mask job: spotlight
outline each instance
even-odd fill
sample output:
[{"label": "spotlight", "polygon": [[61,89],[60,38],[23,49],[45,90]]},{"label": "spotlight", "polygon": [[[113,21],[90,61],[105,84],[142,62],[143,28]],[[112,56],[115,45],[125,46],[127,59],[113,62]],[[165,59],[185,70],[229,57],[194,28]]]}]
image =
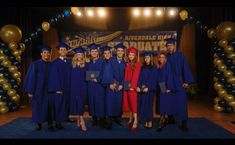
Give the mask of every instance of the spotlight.
[{"label": "spotlight", "polygon": [[94,13],[92,9],[88,9],[90,10],[87,10],[87,14],[89,17],[93,17],[94,15]]},{"label": "spotlight", "polygon": [[139,9],[134,9],[133,12],[134,17],[135,16],[139,16],[140,14],[140,13]]},{"label": "spotlight", "polygon": [[151,10],[147,8],[147,9],[144,10],[144,14],[147,18],[148,17],[151,15]]},{"label": "spotlight", "polygon": [[161,9],[157,9],[156,12],[157,17],[158,16],[162,16],[163,15],[163,11]]},{"label": "spotlight", "polygon": [[81,17],[82,15],[81,11],[78,11],[77,14],[77,16]]},{"label": "spotlight", "polygon": [[100,17],[104,17],[106,14],[105,10],[103,8],[99,8],[101,9],[98,9],[98,14]]},{"label": "spotlight", "polygon": [[172,8],[168,10],[168,15],[172,17],[175,16],[176,16],[177,10],[174,8]]}]

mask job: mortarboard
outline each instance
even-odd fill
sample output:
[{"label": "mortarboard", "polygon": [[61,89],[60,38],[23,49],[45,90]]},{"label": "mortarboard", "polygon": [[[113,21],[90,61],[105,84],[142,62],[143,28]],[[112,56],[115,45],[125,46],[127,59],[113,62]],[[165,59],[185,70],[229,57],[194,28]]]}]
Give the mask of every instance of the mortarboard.
[{"label": "mortarboard", "polygon": [[86,50],[82,47],[80,46],[78,47],[73,49],[74,52],[77,53],[84,53],[85,51]]},{"label": "mortarboard", "polygon": [[165,39],[166,43],[166,45],[171,44],[175,44],[176,40],[177,39],[171,38],[167,38],[169,39]]},{"label": "mortarboard", "polygon": [[67,43],[61,42],[57,45],[57,49],[64,48],[68,49],[69,47],[69,45],[65,44]]},{"label": "mortarboard", "polygon": [[51,48],[46,45],[42,45],[38,47],[41,51],[41,52],[45,51],[49,51],[50,53],[51,49]]}]

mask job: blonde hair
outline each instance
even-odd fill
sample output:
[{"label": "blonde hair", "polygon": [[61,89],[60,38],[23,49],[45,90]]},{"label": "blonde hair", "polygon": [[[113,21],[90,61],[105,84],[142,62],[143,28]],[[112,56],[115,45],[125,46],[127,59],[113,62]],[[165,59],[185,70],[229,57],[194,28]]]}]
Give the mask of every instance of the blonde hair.
[{"label": "blonde hair", "polygon": [[[75,68],[76,67],[78,62],[80,63],[80,66],[83,67],[85,66],[85,62],[86,60],[84,56],[83,59],[83,60],[79,62],[78,59],[76,58],[76,54],[75,54],[72,59],[72,67]],[[83,56],[85,55],[83,54],[82,54]]]}]

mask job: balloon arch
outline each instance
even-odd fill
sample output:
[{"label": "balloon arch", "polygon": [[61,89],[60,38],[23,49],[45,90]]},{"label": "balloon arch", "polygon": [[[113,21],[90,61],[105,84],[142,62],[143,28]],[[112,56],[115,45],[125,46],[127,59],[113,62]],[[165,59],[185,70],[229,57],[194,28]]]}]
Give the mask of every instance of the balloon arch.
[{"label": "balloon arch", "polygon": [[[36,31],[29,34],[29,37],[25,38],[21,43],[22,36],[22,32],[17,26],[10,24],[3,26],[0,31],[0,35],[3,42],[0,43],[0,114],[16,111],[20,108],[19,102],[20,98],[19,91],[20,93],[20,87],[22,83],[20,69],[21,59],[21,55],[24,51],[27,45],[31,41],[36,38],[43,31],[47,31],[50,29],[50,25],[58,21],[62,20],[66,17],[70,16],[72,13],[70,10],[66,9],[64,11],[52,18],[47,21],[42,22],[41,27],[36,28]],[[201,24],[200,20],[195,20],[194,16],[188,16],[187,10],[181,10],[179,14],[180,18],[185,22],[194,23],[203,31],[207,32],[208,37],[212,39],[212,45],[214,56],[214,69],[213,73],[214,87],[217,92],[217,97],[214,98],[214,109],[217,111],[223,111],[229,113],[233,112],[235,109],[235,99],[234,101],[235,93],[235,58],[234,47],[235,41],[231,41],[235,38],[235,23],[227,21],[220,23],[216,29],[210,29],[205,25]]]}]

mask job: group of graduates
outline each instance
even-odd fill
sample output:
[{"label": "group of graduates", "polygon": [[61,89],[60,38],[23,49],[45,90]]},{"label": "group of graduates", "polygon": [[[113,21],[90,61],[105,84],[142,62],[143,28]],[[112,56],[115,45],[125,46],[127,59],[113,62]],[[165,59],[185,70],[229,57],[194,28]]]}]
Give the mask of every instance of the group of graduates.
[{"label": "group of graduates", "polygon": [[[56,129],[64,129],[62,123],[69,119],[69,115],[74,115],[78,116],[77,121],[77,125],[83,131],[88,131],[83,117],[84,113],[84,106],[88,104],[89,115],[92,116],[92,123],[93,127],[98,126],[108,130],[112,129],[112,123],[114,122],[121,126],[128,125],[130,130],[134,132],[138,130],[138,119],[142,120],[145,128],[153,128],[153,116],[154,96],[157,95],[157,111],[160,115],[160,120],[157,127],[157,131],[161,131],[167,124],[172,123],[179,124],[179,128],[184,131],[188,131],[187,124],[187,118],[188,120],[186,90],[189,84],[193,82],[193,78],[188,64],[183,54],[176,51],[175,39],[168,39],[166,44],[167,52],[162,52],[158,53],[158,59],[156,64],[153,64],[153,56],[152,52],[144,52],[144,61],[142,65],[137,58],[139,52],[135,47],[131,47],[126,50],[128,61],[124,59],[126,47],[121,43],[115,46],[116,52],[116,56],[112,56],[110,47],[106,46],[101,48],[95,43],[89,45],[90,51],[90,61],[86,63],[85,54],[85,50],[81,47],[72,49],[75,53],[72,59],[67,59],[67,55],[69,46],[62,42],[57,46],[60,56],[52,62],[50,60],[50,53],[51,49],[46,45],[41,46],[41,59],[33,62],[30,66],[26,75],[24,85],[24,90],[32,101],[32,118],[33,122],[37,123],[36,129],[41,131],[43,122],[48,122],[48,130],[53,131]],[[121,119],[124,112],[130,113],[128,122],[124,124]],[[103,59],[99,55],[99,50],[103,51]]]}]

